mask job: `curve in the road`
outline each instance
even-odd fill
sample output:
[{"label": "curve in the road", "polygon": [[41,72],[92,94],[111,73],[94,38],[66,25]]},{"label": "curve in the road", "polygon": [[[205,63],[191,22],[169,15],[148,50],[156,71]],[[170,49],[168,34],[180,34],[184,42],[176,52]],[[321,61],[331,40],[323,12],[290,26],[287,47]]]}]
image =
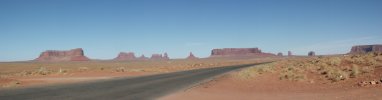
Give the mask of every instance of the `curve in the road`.
[{"label": "curve in the road", "polygon": [[122,78],[104,81],[93,82],[87,83],[81,83],[66,85],[61,85],[41,87],[36,87],[20,89],[16,89],[0,90],[0,100],[150,100],[155,98],[186,87],[215,76],[234,70],[255,65],[256,64],[245,64],[247,65],[226,66],[224,67],[208,68],[177,72],[162,74],[146,76],[130,78]]}]

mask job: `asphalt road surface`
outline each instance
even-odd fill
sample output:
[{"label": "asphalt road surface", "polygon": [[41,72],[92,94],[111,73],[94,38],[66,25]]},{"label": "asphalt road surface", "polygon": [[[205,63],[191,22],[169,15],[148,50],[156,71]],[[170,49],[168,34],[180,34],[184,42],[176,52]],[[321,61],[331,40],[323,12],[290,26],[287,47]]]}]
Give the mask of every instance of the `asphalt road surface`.
[{"label": "asphalt road surface", "polygon": [[196,84],[200,82],[233,70],[251,66],[256,64],[248,64],[246,65],[227,66],[223,67],[211,68],[200,69],[185,71],[154,75],[137,77],[131,78],[120,78],[109,80],[100,81],[94,82],[82,83],[63,85],[56,85],[40,87],[35,87],[18,89],[14,89],[0,90],[0,100],[151,100],[170,93],[178,90],[183,89]]}]

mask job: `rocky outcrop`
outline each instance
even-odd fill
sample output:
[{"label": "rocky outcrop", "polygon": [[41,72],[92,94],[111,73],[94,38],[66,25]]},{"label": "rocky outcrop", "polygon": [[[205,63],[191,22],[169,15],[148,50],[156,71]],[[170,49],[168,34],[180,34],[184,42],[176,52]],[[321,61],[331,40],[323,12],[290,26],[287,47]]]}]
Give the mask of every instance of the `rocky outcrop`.
[{"label": "rocky outcrop", "polygon": [[150,58],[143,56],[145,55],[141,55],[141,56],[136,59],[139,60],[148,60]]},{"label": "rocky outcrop", "polygon": [[169,58],[167,53],[164,53],[163,59],[167,60],[171,59]]},{"label": "rocky outcrop", "polygon": [[358,46],[353,46],[351,49],[350,54],[366,53],[371,52],[382,52],[382,45],[356,45]]},{"label": "rocky outcrop", "polygon": [[38,61],[87,61],[90,59],[88,58],[84,55],[84,52],[82,48],[76,48],[78,49],[74,49],[66,51],[52,50],[48,50],[41,53],[39,57],[34,60]]},{"label": "rocky outcrop", "polygon": [[263,57],[276,56],[275,54],[269,53],[263,53],[260,49],[256,48],[225,48],[221,49],[213,49],[211,53],[211,57],[235,57],[246,56],[259,57]]},{"label": "rocky outcrop", "polygon": [[152,60],[169,60],[169,58],[167,54],[168,53],[164,53],[164,55],[160,54],[152,54],[151,58],[149,59]]},{"label": "rocky outcrop", "polygon": [[314,51],[310,51],[308,54],[308,56],[315,56],[315,52]]},{"label": "rocky outcrop", "polygon": [[219,56],[234,55],[245,55],[253,53],[261,53],[261,50],[257,48],[224,48],[222,49],[213,49],[211,53],[212,56]]},{"label": "rocky outcrop", "polygon": [[278,55],[276,56],[282,56],[284,55],[280,52],[276,54]]},{"label": "rocky outcrop", "polygon": [[113,59],[116,60],[136,60],[135,54],[132,52],[127,52],[129,53],[124,52],[120,52],[116,58]]},{"label": "rocky outcrop", "polygon": [[291,51],[288,51],[288,56],[293,56]]},{"label": "rocky outcrop", "polygon": [[194,56],[192,52],[190,52],[188,57],[185,59],[199,59],[195,56]]}]

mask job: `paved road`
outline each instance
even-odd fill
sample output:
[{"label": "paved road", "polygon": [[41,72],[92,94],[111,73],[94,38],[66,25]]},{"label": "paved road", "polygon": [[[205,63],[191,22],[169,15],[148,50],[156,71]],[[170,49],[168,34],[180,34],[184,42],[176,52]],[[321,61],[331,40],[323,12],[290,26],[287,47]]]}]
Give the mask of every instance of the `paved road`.
[{"label": "paved road", "polygon": [[227,67],[210,68],[185,71],[163,74],[154,75],[138,77],[130,78],[121,78],[110,80],[101,81],[88,83],[81,83],[66,85],[49,86],[20,89],[0,90],[0,100],[151,100],[177,90],[182,89],[202,81],[224,73],[233,70],[251,66],[256,64],[247,64],[249,65],[225,66]]}]

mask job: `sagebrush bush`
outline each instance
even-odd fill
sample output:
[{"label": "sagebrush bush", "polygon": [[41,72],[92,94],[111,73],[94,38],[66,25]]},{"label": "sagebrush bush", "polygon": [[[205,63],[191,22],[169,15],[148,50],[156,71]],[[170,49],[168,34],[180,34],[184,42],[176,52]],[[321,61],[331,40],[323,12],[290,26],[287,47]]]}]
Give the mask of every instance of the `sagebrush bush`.
[{"label": "sagebrush bush", "polygon": [[351,78],[355,78],[356,77],[361,73],[360,69],[358,65],[353,64],[351,69],[350,76]]},{"label": "sagebrush bush", "polygon": [[329,60],[328,63],[330,65],[335,66],[339,66],[341,63],[342,61],[343,60],[338,57],[334,57],[332,58],[327,59]]},{"label": "sagebrush bush", "polygon": [[337,69],[331,69],[333,70],[329,70],[327,74],[328,79],[333,81],[334,82],[341,81],[339,80],[344,80],[349,78],[349,74],[347,72]]}]

